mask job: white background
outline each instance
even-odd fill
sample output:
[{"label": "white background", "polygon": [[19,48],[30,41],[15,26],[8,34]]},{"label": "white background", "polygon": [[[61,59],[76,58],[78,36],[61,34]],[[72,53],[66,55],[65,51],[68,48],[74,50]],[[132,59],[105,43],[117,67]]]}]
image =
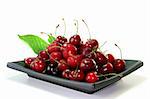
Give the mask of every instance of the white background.
[{"label": "white background", "polygon": [[[150,97],[149,93],[150,91],[150,61],[149,63],[150,47],[149,43],[150,41],[150,0],[0,0],[0,65],[0,99],[5,99],[9,98],[16,99],[36,99],[59,98],[63,99],[72,98],[86,99],[111,98],[109,99],[116,98],[120,99],[135,98],[146,98]],[[62,24],[61,18],[65,18],[67,25],[67,37],[75,33],[75,28],[73,25],[73,19],[79,19],[79,33],[85,41],[88,37],[87,30],[81,20],[83,18],[87,21],[93,38],[95,38],[99,41],[100,45],[105,41],[109,41],[102,49],[103,51],[107,49],[109,53],[113,53],[117,57],[119,57],[119,53],[118,48],[114,47],[114,43],[117,43],[122,49],[123,54],[123,58],[128,59],[132,59],[141,60],[144,62],[144,66],[138,70],[128,76],[124,78],[120,81],[94,94],[90,95],[52,84],[34,79],[28,77],[26,74],[9,69],[6,66],[7,62],[13,61],[20,60],[24,59],[25,57],[34,56],[33,52],[23,43],[18,39],[17,34],[30,34],[32,33],[38,35],[43,31],[49,33],[55,31],[55,27],[58,23]],[[63,34],[63,27],[62,25],[58,31],[60,35]]]}]

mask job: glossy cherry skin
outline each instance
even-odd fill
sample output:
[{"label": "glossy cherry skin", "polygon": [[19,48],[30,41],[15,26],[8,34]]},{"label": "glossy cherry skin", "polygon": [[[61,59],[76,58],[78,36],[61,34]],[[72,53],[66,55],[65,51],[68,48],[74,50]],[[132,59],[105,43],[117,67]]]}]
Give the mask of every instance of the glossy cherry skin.
[{"label": "glossy cherry skin", "polygon": [[80,63],[83,57],[82,55],[74,55],[76,56],[71,56],[67,58],[67,64],[68,64],[70,68],[76,68]]},{"label": "glossy cherry skin", "polygon": [[31,64],[31,69],[38,72],[43,72],[45,70],[46,66],[45,62],[41,60],[36,60],[32,63],[34,64]]},{"label": "glossy cherry skin", "polygon": [[114,56],[111,54],[107,54],[106,57],[108,61],[108,62],[113,63],[115,60]]},{"label": "glossy cherry skin", "polygon": [[75,46],[79,46],[80,45],[81,39],[79,35],[74,35],[69,39],[69,43],[75,45]]},{"label": "glossy cherry skin", "polygon": [[99,46],[98,41],[95,39],[92,39],[88,40],[85,44],[85,46],[91,48],[93,50],[97,49]]},{"label": "glossy cherry skin", "polygon": [[51,75],[58,75],[59,73],[58,69],[56,67],[48,66],[47,67],[45,73]]},{"label": "glossy cherry skin", "polygon": [[67,44],[65,47],[65,48],[62,52],[64,58],[66,59],[70,56],[73,56],[77,54],[77,49],[74,45],[70,44]]},{"label": "glossy cherry skin", "polygon": [[64,71],[64,70],[68,69],[68,67],[67,62],[63,59],[59,61],[58,66],[59,67],[57,67],[60,72]]},{"label": "glossy cherry skin", "polygon": [[91,48],[87,47],[82,50],[82,54],[85,58],[89,58],[94,59],[96,58],[96,53],[94,51],[93,52]]},{"label": "glossy cherry skin", "polygon": [[113,67],[114,65],[114,70],[118,73],[119,73],[125,70],[125,61],[121,59],[116,59],[114,62]]},{"label": "glossy cherry skin", "polygon": [[24,61],[27,66],[30,67],[30,65],[35,59],[35,57],[28,57],[30,58],[25,58]]},{"label": "glossy cherry skin", "polygon": [[96,72],[89,72],[88,74],[87,72],[86,79],[85,77],[86,82],[90,83],[94,83],[99,80],[99,78]]},{"label": "glossy cherry skin", "polygon": [[49,56],[47,52],[45,51],[40,51],[39,55],[38,53],[38,58],[44,61],[49,59]]},{"label": "glossy cherry skin", "polygon": [[96,54],[96,59],[95,59],[97,64],[99,65],[103,65],[107,63],[107,59],[103,53],[97,51]]},{"label": "glossy cherry skin", "polygon": [[85,76],[83,71],[79,70],[73,70],[75,71],[71,71],[70,75],[69,73],[69,78],[70,80],[83,81],[84,80],[84,76]]},{"label": "glossy cherry skin", "polygon": [[62,55],[61,52],[52,52],[50,55],[50,62],[53,63],[54,63],[62,59]]},{"label": "glossy cherry skin", "polygon": [[56,42],[57,42],[62,45],[66,42],[67,42],[67,39],[66,38],[62,36],[58,36],[55,41]]},{"label": "glossy cherry skin", "polygon": [[48,46],[47,49],[47,50],[49,54],[53,52],[57,52],[60,51],[60,47],[59,43],[55,42],[54,42]]},{"label": "glossy cherry skin", "polygon": [[69,76],[71,72],[69,69],[67,69],[63,71],[62,74],[63,79],[64,78],[69,79]]},{"label": "glossy cherry skin", "polygon": [[113,65],[112,64],[108,62],[108,63],[102,66],[103,67],[99,66],[98,71],[99,74],[103,74],[112,73],[114,72]]},{"label": "glossy cherry skin", "polygon": [[82,60],[79,67],[81,71],[82,69],[83,73],[85,70],[85,72],[95,69],[95,67],[94,60],[87,58],[83,59]]}]

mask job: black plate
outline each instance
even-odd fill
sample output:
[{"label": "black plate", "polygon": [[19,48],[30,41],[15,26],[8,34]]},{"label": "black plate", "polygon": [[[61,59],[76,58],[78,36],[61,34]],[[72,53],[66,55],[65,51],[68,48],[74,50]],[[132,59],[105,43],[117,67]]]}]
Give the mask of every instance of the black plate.
[{"label": "black plate", "polygon": [[24,67],[25,65],[23,61],[13,62],[8,62],[7,67],[17,70],[24,72],[28,74],[28,76],[32,77],[46,81],[56,84],[70,88],[84,92],[85,92],[90,94],[95,92],[109,85],[114,83],[119,80],[123,77],[131,73],[136,70],[142,66],[143,66],[143,62],[142,62],[138,60],[125,60],[126,62],[126,70],[120,73],[120,74],[124,76],[121,77],[116,75],[104,80],[96,82],[97,83],[91,83],[81,82],[69,80],[54,76],[40,73],[36,72],[25,67]]}]

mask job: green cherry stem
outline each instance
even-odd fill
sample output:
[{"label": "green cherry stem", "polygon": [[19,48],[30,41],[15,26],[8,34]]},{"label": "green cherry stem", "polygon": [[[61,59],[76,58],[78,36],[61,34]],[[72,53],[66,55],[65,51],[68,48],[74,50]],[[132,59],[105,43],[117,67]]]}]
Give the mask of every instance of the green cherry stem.
[{"label": "green cherry stem", "polygon": [[90,30],[86,22],[84,22],[86,21],[82,19],[82,21],[85,25],[88,31],[89,35],[89,39],[91,39],[91,37]]},{"label": "green cherry stem", "polygon": [[76,34],[78,34],[78,20],[73,20],[76,22],[74,24],[76,28]]},{"label": "green cherry stem", "polygon": [[60,25],[59,24],[55,27],[55,31],[54,34],[55,32],[55,37],[57,37],[57,30]]},{"label": "green cherry stem", "polygon": [[64,18],[62,18],[62,19],[64,26],[64,31],[63,38],[65,36],[66,32],[66,23]]},{"label": "green cherry stem", "polygon": [[121,58],[122,60],[122,52],[120,47],[116,44],[114,45],[119,49]]}]

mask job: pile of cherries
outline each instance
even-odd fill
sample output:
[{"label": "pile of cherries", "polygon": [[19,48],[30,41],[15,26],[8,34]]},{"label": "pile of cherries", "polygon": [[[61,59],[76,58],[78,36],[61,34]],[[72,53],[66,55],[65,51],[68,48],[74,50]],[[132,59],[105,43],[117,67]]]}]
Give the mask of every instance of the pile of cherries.
[{"label": "pile of cherries", "polygon": [[115,59],[113,55],[111,54],[104,55],[101,51],[98,51],[99,47],[99,44],[97,40],[95,39],[91,39],[87,40],[84,44],[83,42],[78,34],[75,35],[73,35],[68,42],[66,38],[62,36],[58,36],[53,43],[48,46],[47,49],[40,52],[37,57],[30,57],[25,59],[25,63],[27,66],[29,68],[37,72],[44,73],[49,75],[53,75],[61,77],[66,79],[78,81],[84,81],[89,83],[93,83],[102,79],[99,78],[102,77],[105,79],[108,77],[104,75],[111,74],[116,74],[121,72],[125,70],[125,61],[122,59]]}]

